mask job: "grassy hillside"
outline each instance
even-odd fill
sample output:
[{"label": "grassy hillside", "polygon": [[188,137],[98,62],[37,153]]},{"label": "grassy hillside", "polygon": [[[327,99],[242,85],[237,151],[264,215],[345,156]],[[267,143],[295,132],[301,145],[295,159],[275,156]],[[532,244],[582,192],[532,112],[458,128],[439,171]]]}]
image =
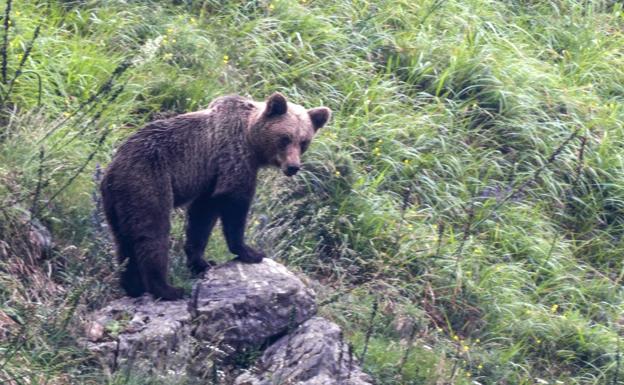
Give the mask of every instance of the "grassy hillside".
[{"label": "grassy hillside", "polygon": [[[109,377],[78,346],[70,333],[84,313],[119,295],[111,244],[102,223],[95,186],[101,171],[120,142],[148,120],[201,108],[218,95],[236,93],[261,99],[278,90],[304,106],[328,105],[334,112],[333,122],[322,130],[305,157],[304,171],[290,180],[273,171],[263,172],[248,231],[249,239],[280,261],[319,280],[320,313],[342,325],[355,353],[378,384],[561,384],[624,385],[622,357],[624,326],[624,15],[622,2],[607,0],[321,0],[231,1],[79,0],[71,1],[1,0],[0,36],[0,379],[11,384],[154,384],[158,381],[136,375]],[[174,283],[191,288],[183,257],[183,215],[177,213],[172,245]],[[42,259],[32,245],[30,224],[39,222],[50,228],[55,247]],[[221,237],[216,235],[207,254],[220,261],[231,258]]]}]

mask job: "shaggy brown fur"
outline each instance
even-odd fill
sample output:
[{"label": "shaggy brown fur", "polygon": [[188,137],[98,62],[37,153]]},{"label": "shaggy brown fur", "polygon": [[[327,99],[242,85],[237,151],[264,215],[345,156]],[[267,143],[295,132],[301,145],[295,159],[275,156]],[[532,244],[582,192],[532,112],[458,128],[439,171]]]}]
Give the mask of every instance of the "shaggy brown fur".
[{"label": "shaggy brown fur", "polygon": [[276,93],[269,97],[266,102],[257,102],[238,96],[227,96],[216,99],[204,110],[150,123],[130,137],[118,150],[102,181],[101,188],[105,213],[116,243],[119,261],[129,260],[121,277],[121,284],[128,295],[137,297],[147,291],[160,299],[171,300],[181,298],[183,290],[170,285],[167,280],[170,216],[173,207],[188,205],[185,250],[190,270],[201,273],[209,267],[208,263],[202,258],[210,233],[218,218],[222,221],[223,229],[229,250],[243,262],[252,263],[261,261],[265,254],[247,246],[244,241],[245,223],[249,207],[255,191],[257,171],[263,166],[279,166],[286,175],[293,176],[300,169],[300,156],[306,149],[316,131],[330,119],[331,111],[324,107],[307,110],[298,105],[288,103],[282,94]]}]

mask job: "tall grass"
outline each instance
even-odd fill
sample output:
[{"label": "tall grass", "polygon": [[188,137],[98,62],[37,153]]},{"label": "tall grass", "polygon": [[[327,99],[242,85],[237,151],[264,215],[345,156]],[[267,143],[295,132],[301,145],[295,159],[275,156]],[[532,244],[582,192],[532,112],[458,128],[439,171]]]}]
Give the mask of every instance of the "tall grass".
[{"label": "tall grass", "polygon": [[[269,171],[263,172],[247,235],[273,257],[320,280],[321,313],[341,324],[355,355],[379,384],[622,384],[621,352],[623,300],[624,165],[623,160],[624,9],[613,1],[547,0],[537,1],[433,0],[411,1],[320,0],[140,2],[107,0],[48,3],[28,0],[13,3],[4,24],[2,57],[8,80],[1,85],[0,202],[0,377],[18,383],[156,383],[138,375],[106,377],[80,348],[72,334],[84,313],[119,294],[109,239],[97,216],[94,174],[108,162],[117,144],[148,120],[201,108],[219,94],[238,93],[260,99],[277,90],[305,106],[327,105],[334,110],[334,121],[321,131],[304,159],[304,171],[290,180]],[[50,229],[55,243],[51,255],[41,258],[21,236],[39,221]],[[190,284],[183,262],[181,215],[175,215],[172,248],[174,282]],[[210,256],[221,261],[230,257],[221,238],[216,235],[208,248]]]}]

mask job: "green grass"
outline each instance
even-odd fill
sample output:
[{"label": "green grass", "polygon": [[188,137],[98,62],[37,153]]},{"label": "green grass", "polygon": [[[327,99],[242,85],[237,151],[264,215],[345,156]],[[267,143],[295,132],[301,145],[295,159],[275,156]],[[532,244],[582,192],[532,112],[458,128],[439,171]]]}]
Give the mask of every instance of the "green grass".
[{"label": "green grass", "polygon": [[[111,244],[96,212],[96,165],[104,167],[121,141],[150,119],[202,108],[217,96],[232,92],[260,99],[277,90],[304,106],[328,105],[334,112],[333,122],[319,133],[305,159],[304,172],[289,180],[273,171],[264,171],[247,233],[250,240],[279,260],[323,282],[320,313],[339,323],[365,370],[380,384],[550,384],[609,385],[624,384],[621,362],[624,262],[624,9],[619,2],[570,0],[502,1],[473,0],[371,1],[359,0],[205,1],[193,0],[176,2],[95,0],[53,2],[13,1],[7,48],[7,79],[22,70],[14,85],[1,84],[0,155],[0,314],[15,320],[0,342],[0,376],[19,384],[141,384],[141,376],[108,378],[80,348],[70,333],[85,313],[119,294]],[[49,258],[34,261],[23,236],[29,212],[51,229],[55,245]],[[176,215],[172,246],[174,283],[191,287],[183,260],[183,216]],[[215,235],[207,253],[221,262],[230,258],[221,236]],[[42,26],[22,67],[20,63],[40,22]]]}]

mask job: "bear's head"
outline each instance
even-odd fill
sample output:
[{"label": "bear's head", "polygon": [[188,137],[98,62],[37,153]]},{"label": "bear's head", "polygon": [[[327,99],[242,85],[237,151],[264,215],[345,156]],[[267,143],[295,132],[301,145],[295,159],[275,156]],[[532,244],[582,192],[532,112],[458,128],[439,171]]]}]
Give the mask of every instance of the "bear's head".
[{"label": "bear's head", "polygon": [[319,107],[311,109],[306,109],[299,105],[288,102],[282,94],[274,92],[265,102],[256,104],[258,108],[258,114],[251,123],[250,131],[252,144],[261,166],[274,166],[280,168],[285,175],[292,176],[296,174],[301,167],[301,156],[307,149],[315,133],[327,123],[331,116],[331,110],[326,107]]}]

